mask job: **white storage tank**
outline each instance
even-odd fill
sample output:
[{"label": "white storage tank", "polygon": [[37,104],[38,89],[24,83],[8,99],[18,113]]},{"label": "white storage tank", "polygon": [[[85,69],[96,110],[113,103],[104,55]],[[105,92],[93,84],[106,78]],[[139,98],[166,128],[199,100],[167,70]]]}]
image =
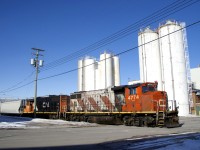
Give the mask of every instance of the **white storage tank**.
[{"label": "white storage tank", "polygon": [[120,71],[119,58],[118,56],[114,56],[110,53],[108,53],[104,52],[104,53],[100,55],[100,60],[98,61],[95,59],[91,57],[86,57],[78,61],[78,91],[86,91],[104,89],[113,86],[119,86],[120,84]]},{"label": "white storage tank", "polygon": [[83,65],[84,59],[80,59],[78,62],[78,91],[83,91],[83,85],[84,87],[83,78],[83,67],[82,69]]},{"label": "white storage tank", "polygon": [[95,67],[95,90],[101,89],[100,88],[100,81],[101,83],[100,78],[100,62],[97,61]]},{"label": "white storage tank", "polygon": [[118,56],[114,56],[113,59],[113,70],[114,82],[114,86],[119,86],[120,84],[120,70],[119,57]]},{"label": "white storage tank", "polygon": [[104,52],[104,53],[100,55],[100,70],[101,84],[100,82],[101,86],[100,85],[101,89],[107,88],[108,87],[113,86],[113,72],[112,65],[113,67],[112,62],[112,55],[113,54],[109,53]]},{"label": "white storage tank", "polygon": [[179,116],[185,116],[189,114],[189,102],[187,84],[187,77],[186,66],[185,53],[183,37],[183,33],[181,29],[182,28],[180,24],[174,21],[166,21],[166,23],[160,26],[158,30],[159,35],[160,39],[160,46],[161,64],[163,88],[163,90],[167,91],[168,95],[169,102],[169,106],[174,107],[173,102],[175,100],[179,109]]},{"label": "white storage tank", "polygon": [[161,67],[159,45],[158,34],[157,32],[152,30],[148,27],[146,29],[142,30],[141,31],[138,36],[139,53],[139,57],[140,75],[140,80],[143,82],[153,82],[157,81],[158,83],[158,90],[162,90],[161,71]]},{"label": "white storage tank", "polygon": [[96,62],[94,58],[90,57],[89,58],[88,56],[83,59],[79,60],[78,65],[79,68],[78,73],[78,85],[79,91],[85,91],[94,90],[95,88],[95,62]]},{"label": "white storage tank", "polygon": [[8,114],[20,114],[21,112],[20,107],[22,104],[22,100],[11,100],[7,101],[1,102],[0,107],[0,113],[5,114],[3,113]]}]

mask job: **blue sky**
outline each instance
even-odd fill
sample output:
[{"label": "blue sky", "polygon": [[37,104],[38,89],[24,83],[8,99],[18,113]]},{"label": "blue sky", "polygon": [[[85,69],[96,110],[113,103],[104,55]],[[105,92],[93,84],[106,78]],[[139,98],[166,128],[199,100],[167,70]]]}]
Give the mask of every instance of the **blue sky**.
[{"label": "blue sky", "polygon": [[[41,59],[45,60],[44,69],[46,64],[52,62],[88,46],[146,17],[152,13],[176,1],[174,0],[167,0],[163,1],[159,0],[142,0],[138,1],[134,0],[48,0],[0,0],[0,49],[1,55],[0,92],[13,86],[22,81],[16,88],[34,80],[35,74],[29,75],[35,70],[30,64],[30,59],[34,57],[31,48],[35,47],[40,48],[45,50]],[[56,77],[38,81],[38,96],[42,96],[51,94],[68,94],[77,90],[77,71],[69,73]],[[139,80],[138,48],[133,50],[120,56],[121,76],[121,84],[127,84],[128,80]],[[137,46],[137,38],[138,32],[134,32],[123,38],[98,49],[86,55],[89,55],[98,58],[101,52],[110,51],[116,54],[120,52]],[[200,34],[200,23],[187,29],[187,34],[190,58],[190,62],[191,68],[197,67],[200,62],[199,58],[200,54],[200,48],[199,44]],[[152,24],[151,27],[155,29],[158,27],[159,23],[169,19],[186,22],[187,25],[200,20],[200,2],[193,5]],[[18,89],[0,94],[0,98],[22,98],[33,97],[34,93],[34,85],[33,83]],[[77,68],[77,62],[78,58],[68,62],[49,70],[44,70],[39,73],[39,79],[68,71]],[[137,31],[141,28],[149,24],[145,24],[138,27]]]}]

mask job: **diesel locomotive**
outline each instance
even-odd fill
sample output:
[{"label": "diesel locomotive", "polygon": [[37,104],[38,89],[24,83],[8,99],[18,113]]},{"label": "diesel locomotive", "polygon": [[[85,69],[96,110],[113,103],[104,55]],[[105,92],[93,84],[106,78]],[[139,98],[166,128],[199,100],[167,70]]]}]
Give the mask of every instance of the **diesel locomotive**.
[{"label": "diesel locomotive", "polygon": [[[105,89],[100,90],[86,91],[82,91],[71,93],[70,96],[64,95],[51,95],[47,97],[38,97],[36,105],[36,113],[37,117],[50,118],[59,118],[64,119],[70,121],[83,121],[95,123],[110,124],[123,124],[129,126],[167,127],[175,127],[180,126],[179,122],[178,111],[176,107],[172,110],[168,108],[168,102],[167,93],[164,91],[157,91],[157,82],[148,82],[146,83],[141,83],[130,85],[117,86]],[[28,99],[23,107],[23,113],[20,114],[23,116],[28,116],[33,115],[34,103],[33,99]]]}]

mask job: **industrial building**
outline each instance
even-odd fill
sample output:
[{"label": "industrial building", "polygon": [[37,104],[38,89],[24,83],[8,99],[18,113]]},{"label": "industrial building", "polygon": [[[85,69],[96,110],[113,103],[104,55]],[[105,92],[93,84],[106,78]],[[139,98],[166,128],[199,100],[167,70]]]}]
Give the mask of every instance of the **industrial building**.
[{"label": "industrial building", "polygon": [[192,89],[192,98],[193,102],[192,100],[191,110],[192,114],[199,115],[200,115],[200,65],[196,68],[191,68],[190,73],[191,71],[191,75]]},{"label": "industrial building", "polygon": [[191,68],[190,73],[191,71],[191,80],[193,85],[193,89],[197,89],[200,90],[200,65],[196,68]]},{"label": "industrial building", "polygon": [[187,116],[189,113],[189,103],[191,95],[190,90],[190,86],[191,87],[189,58],[188,54],[186,32],[184,27],[186,23],[179,23],[176,21],[171,21],[169,20],[159,25],[158,29],[152,31],[149,27],[145,29],[140,31],[138,36],[139,52],[140,79],[143,82],[151,82],[158,81],[158,90],[165,91],[168,93],[168,105],[171,110],[178,106],[179,111],[179,116]]},{"label": "industrial building", "polygon": [[100,59],[98,62],[95,58],[87,56],[83,58],[78,61],[78,66],[79,70],[78,71],[78,91],[86,91],[103,89],[114,86],[119,86],[120,84],[120,72],[119,57],[114,55],[110,53],[104,52],[104,53],[100,55]]}]

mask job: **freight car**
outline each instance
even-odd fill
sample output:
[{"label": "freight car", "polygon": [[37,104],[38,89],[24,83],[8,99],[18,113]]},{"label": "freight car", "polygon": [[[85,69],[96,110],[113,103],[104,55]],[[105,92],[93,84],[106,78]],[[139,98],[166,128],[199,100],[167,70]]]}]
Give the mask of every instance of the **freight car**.
[{"label": "freight car", "polygon": [[[100,90],[88,91],[83,91],[77,92],[70,94],[70,99],[67,95],[65,98],[60,97],[55,101],[51,96],[47,98],[37,98],[37,116],[42,115],[51,118],[62,118],[71,121],[83,121],[99,123],[110,124],[122,124],[130,126],[148,126],[152,127],[156,126],[163,127],[175,127],[179,126],[178,109],[177,111],[176,106],[174,110],[168,110],[168,104],[167,93],[163,91],[157,91],[157,82],[153,83],[140,83],[132,85],[117,86],[115,87]],[[30,104],[27,100],[27,105],[25,109],[24,114],[33,113],[33,102],[30,101]],[[26,111],[30,107],[32,107],[32,111]]]},{"label": "freight car", "polygon": [[0,114],[7,115],[13,115],[18,116],[22,114],[23,114],[24,107],[26,106],[26,101],[21,99],[10,99],[8,100],[1,100],[0,103]]}]

